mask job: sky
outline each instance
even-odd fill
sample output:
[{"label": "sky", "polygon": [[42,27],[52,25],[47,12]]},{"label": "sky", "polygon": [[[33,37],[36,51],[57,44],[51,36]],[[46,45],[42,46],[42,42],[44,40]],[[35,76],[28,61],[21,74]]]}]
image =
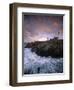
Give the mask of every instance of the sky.
[{"label": "sky", "polygon": [[63,39],[63,16],[57,15],[25,15],[24,13],[23,18],[24,16],[23,20],[24,18],[23,23],[24,37],[24,42],[29,42],[40,41],[44,41],[49,40],[55,37],[58,37],[59,39]]}]

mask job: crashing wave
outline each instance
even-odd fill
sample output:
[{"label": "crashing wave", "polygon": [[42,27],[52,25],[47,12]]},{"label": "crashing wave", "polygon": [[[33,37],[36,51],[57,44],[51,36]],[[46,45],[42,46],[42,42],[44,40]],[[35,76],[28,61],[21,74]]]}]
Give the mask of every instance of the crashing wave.
[{"label": "crashing wave", "polygon": [[52,58],[51,56],[47,57],[43,57],[39,56],[34,52],[31,51],[31,48],[24,48],[24,74],[32,74],[45,73],[63,73],[63,58]]}]

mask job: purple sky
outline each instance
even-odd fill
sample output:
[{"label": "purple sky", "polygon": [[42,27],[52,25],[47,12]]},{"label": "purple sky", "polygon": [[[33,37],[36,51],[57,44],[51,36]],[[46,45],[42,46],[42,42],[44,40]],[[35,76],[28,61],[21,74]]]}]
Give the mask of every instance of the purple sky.
[{"label": "purple sky", "polygon": [[44,41],[48,39],[51,40],[49,39],[53,38],[57,36],[61,39],[63,39],[63,16],[55,15],[57,16],[49,15],[50,16],[44,15],[25,15],[24,13],[24,23],[23,21],[24,25],[23,23],[24,37],[24,42],[28,42],[39,41]]}]

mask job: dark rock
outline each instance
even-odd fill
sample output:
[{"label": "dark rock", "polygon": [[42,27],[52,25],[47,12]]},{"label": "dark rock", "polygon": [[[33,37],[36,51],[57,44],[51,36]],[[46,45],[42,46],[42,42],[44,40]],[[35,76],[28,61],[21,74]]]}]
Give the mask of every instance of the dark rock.
[{"label": "dark rock", "polygon": [[48,57],[49,56],[59,58],[59,57],[63,57],[63,40],[57,39],[51,39],[53,40],[44,41],[40,42],[38,41],[31,43],[27,43],[26,47],[24,48],[32,48],[32,52],[35,52],[37,55],[42,56]]}]

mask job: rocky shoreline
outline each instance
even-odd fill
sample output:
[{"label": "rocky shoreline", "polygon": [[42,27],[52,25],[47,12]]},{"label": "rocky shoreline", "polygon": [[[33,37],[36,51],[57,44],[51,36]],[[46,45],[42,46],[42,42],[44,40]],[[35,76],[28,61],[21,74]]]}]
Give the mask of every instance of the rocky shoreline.
[{"label": "rocky shoreline", "polygon": [[46,57],[50,56],[54,58],[59,58],[63,57],[63,40],[61,39],[53,38],[55,39],[51,39],[47,41],[38,41],[29,43],[25,43],[27,44],[23,47],[26,48],[31,48],[32,52],[34,52],[38,55],[43,57],[44,56]]}]

